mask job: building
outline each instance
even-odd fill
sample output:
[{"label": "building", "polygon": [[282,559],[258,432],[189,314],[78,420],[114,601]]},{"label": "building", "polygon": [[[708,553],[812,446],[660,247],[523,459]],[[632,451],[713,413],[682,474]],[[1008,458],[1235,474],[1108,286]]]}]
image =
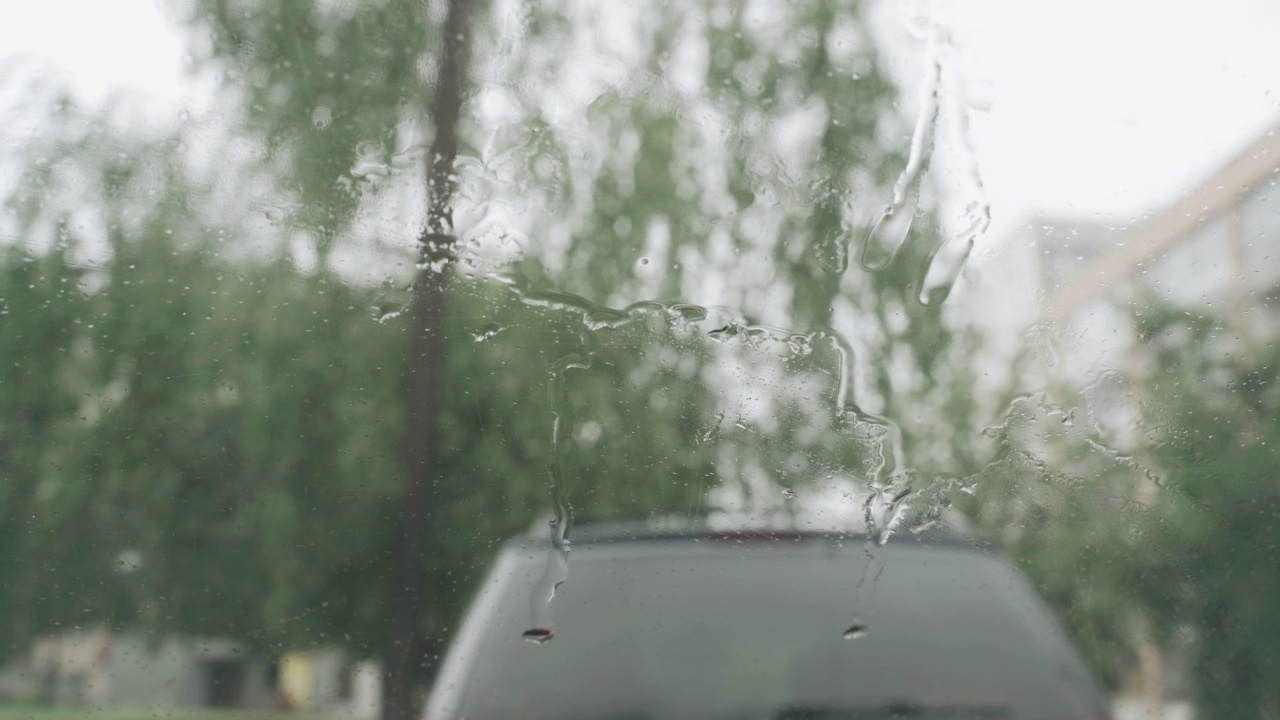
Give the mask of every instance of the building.
[{"label": "building", "polygon": [[271,662],[246,652],[238,643],[221,639],[167,639],[153,643],[140,636],[112,633],[104,629],[74,631],[40,638],[33,646],[20,672],[27,678],[27,693],[38,702],[79,705],[149,705],[179,707],[273,707],[276,694]]},{"label": "building", "polygon": [[[1034,372],[1047,368],[1049,385],[1079,390],[1107,370],[1132,370],[1138,333],[1132,318],[1134,302],[1157,300],[1215,321],[1223,328],[1224,348],[1247,362],[1257,347],[1280,340],[1280,128],[1266,132],[1169,206],[1130,225],[1107,225],[1075,217],[1033,220],[997,242],[995,250],[967,276],[963,302],[966,312],[986,336],[988,359],[999,368],[1029,349],[1047,354]],[[1035,378],[1018,387],[1036,387]]]},{"label": "building", "polygon": [[1280,336],[1280,134],[1273,128],[1166,209],[1155,214],[1119,238],[1114,247],[1093,255],[1084,267],[1050,295],[1047,310],[1052,321],[1062,323],[1067,334],[1086,327],[1118,325],[1116,333],[1130,336],[1125,320],[1108,321],[1117,310],[1144,295],[1220,322],[1229,337],[1228,350],[1247,362],[1258,345],[1275,342]]},{"label": "building", "polygon": [[0,701],[35,702],[45,704],[103,707],[111,706],[317,709],[342,714],[347,717],[376,717],[380,700],[380,674],[376,663],[349,661],[340,650],[330,649],[286,653],[277,658],[250,651],[245,645],[231,640],[171,637],[153,641],[138,635],[115,633],[99,628],[42,637],[35,642],[26,658],[0,671]]},{"label": "building", "polygon": [[[1203,346],[1249,369],[1260,351],[1280,341],[1280,134],[1274,129],[1262,135],[1170,205],[1129,226],[1107,226],[1087,221],[1058,219],[1030,223],[1008,237],[971,279],[966,308],[987,337],[992,367],[1012,367],[1026,376],[1013,379],[1013,388],[1044,392],[1042,403],[1062,403],[1063,417],[1086,427],[1093,448],[1118,458],[1142,458],[1144,450],[1141,380],[1154,368],[1154,345],[1141,326],[1143,313],[1151,309],[1186,313],[1198,326],[1209,328]],[[1144,640],[1138,649],[1139,663],[1115,707],[1116,718],[1189,718],[1193,709],[1183,698],[1188,671],[1179,651],[1162,651]],[[1112,494],[1147,504],[1160,490],[1136,465],[1130,477],[1114,476]],[[1076,458],[1047,440],[1041,450],[1050,464],[1069,473]],[[1007,376],[990,385],[1008,387]]]}]

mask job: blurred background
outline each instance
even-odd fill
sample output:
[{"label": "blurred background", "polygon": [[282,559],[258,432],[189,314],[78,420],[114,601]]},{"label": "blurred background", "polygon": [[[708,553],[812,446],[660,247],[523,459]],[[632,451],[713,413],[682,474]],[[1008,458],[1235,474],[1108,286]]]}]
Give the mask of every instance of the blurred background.
[{"label": "blurred background", "polygon": [[1115,699],[1115,717],[1269,718],[1280,714],[1280,564],[1280,188],[1279,7],[1248,0],[1197,6],[1150,2],[902,3],[838,0],[669,3],[483,0],[117,0],[56,0],[0,12],[0,717],[244,717],[275,713],[398,718],[420,702],[443,644],[500,542],[538,522],[688,516],[721,523],[857,528],[887,542],[958,515],[1031,578]]}]

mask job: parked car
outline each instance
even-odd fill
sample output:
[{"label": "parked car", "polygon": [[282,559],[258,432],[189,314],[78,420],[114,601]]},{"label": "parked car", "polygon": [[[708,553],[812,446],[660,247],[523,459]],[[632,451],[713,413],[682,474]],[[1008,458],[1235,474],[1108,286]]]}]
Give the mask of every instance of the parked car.
[{"label": "parked car", "polygon": [[837,533],[774,531],[655,530],[618,525],[576,529],[568,571],[547,609],[540,595],[557,563],[548,538],[519,537],[504,546],[451,644],[425,711],[426,720],[659,720],[878,720],[891,718],[1037,720],[1102,719],[1108,712],[1105,698],[1059,626],[1024,578],[1000,557],[949,531],[899,536],[885,546],[869,545],[861,536]]}]

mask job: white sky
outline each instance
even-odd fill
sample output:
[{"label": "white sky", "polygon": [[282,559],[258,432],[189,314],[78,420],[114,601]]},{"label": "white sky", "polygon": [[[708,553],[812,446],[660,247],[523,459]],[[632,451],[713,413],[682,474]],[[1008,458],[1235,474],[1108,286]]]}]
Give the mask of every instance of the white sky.
[{"label": "white sky", "polygon": [[1216,0],[1212,2],[1169,2],[1165,0],[967,0],[962,3],[936,4],[943,24],[950,28],[967,81],[991,99],[991,111],[971,114],[971,127],[983,174],[999,204],[1131,217],[1164,204],[1280,120],[1280,4],[1272,0]]},{"label": "white sky", "polygon": [[[900,32],[894,65],[908,80],[920,63],[920,45],[907,45],[906,21],[922,9],[950,30],[960,70],[970,88],[969,96],[991,107],[970,112],[971,138],[994,211],[993,236],[1037,210],[1128,219],[1165,204],[1264,130],[1280,122],[1280,3],[1273,0],[1216,0],[1212,2],[1172,2],[1157,0],[978,0],[901,3],[889,0],[887,26]],[[84,101],[96,103],[120,90],[140,91],[151,97],[154,112],[198,105],[199,83],[185,81],[183,36],[165,21],[160,0],[43,0],[11,4],[0,13],[0,85],[26,57],[43,58],[63,69],[48,79],[67,78]],[[942,173],[957,172],[955,142],[940,149],[946,159],[935,166]],[[17,97],[0,93],[0,117],[10,116]]]},{"label": "white sky", "polygon": [[98,103],[115,91],[136,90],[168,97],[181,97],[183,93],[184,38],[164,18],[160,0],[41,0],[27,3],[7,2],[0,14],[0,74],[7,75],[26,58],[50,61],[62,69],[52,80],[62,77],[70,81],[79,96],[87,102]]}]

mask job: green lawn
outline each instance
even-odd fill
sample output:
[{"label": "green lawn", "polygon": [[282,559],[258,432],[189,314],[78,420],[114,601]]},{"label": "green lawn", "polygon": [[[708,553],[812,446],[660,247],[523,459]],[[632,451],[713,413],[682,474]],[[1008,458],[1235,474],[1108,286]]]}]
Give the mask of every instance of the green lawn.
[{"label": "green lawn", "polygon": [[198,708],[140,707],[136,706],[99,708],[79,706],[17,705],[0,705],[0,720],[226,720],[332,720],[343,716],[300,712],[248,710],[222,710]]}]

